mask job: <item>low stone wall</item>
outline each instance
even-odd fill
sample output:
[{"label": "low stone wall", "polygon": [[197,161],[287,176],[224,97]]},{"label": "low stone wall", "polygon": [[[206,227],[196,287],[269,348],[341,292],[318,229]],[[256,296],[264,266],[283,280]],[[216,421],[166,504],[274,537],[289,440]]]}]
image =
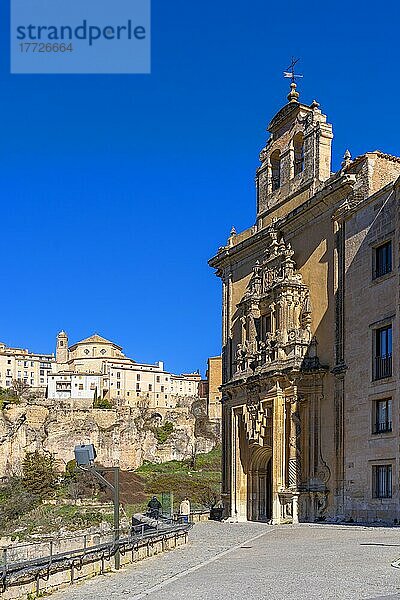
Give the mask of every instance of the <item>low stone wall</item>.
[{"label": "low stone wall", "polygon": [[[30,593],[31,599],[49,593],[84,579],[93,577],[114,569],[114,557],[111,546],[96,549],[92,548],[63,557],[57,556],[49,557],[40,565],[22,563],[16,568],[10,565],[11,571],[4,580],[4,572],[2,577],[3,589],[0,593],[1,600],[25,600]],[[120,554],[120,561],[121,567],[178,547],[187,543],[188,533],[184,528],[170,532],[165,532],[133,540],[125,540],[121,543]]]},{"label": "low stone wall", "polygon": [[[201,522],[208,521],[210,516],[210,511],[208,510],[199,510],[195,511],[191,511],[189,518],[189,523],[193,523],[192,524]],[[179,523],[183,523],[183,517],[178,513],[174,513],[172,517],[175,522]]]},{"label": "low stone wall", "polygon": [[193,511],[190,515],[190,522],[193,523],[197,523],[207,521],[209,520],[210,513],[209,509],[208,511]]}]

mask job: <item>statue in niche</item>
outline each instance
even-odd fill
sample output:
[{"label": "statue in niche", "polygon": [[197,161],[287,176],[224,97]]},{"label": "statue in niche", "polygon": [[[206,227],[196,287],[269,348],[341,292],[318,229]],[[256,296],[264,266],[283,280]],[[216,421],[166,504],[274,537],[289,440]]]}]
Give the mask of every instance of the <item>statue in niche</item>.
[{"label": "statue in niche", "polygon": [[307,329],[305,330],[310,331],[311,325],[311,315],[312,309],[310,295],[311,294],[307,293],[302,306],[300,319],[302,328]]},{"label": "statue in niche", "polygon": [[245,340],[243,344],[239,343],[237,347],[236,358],[238,369],[238,370],[242,371],[245,369],[245,365],[247,354],[247,341]]}]

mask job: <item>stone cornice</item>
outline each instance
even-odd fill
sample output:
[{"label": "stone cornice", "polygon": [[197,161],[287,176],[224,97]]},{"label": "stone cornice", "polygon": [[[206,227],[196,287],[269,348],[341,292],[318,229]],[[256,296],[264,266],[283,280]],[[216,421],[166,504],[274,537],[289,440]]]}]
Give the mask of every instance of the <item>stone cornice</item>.
[{"label": "stone cornice", "polygon": [[[235,389],[245,389],[248,385],[257,384],[261,386],[264,382],[268,382],[271,384],[277,381],[286,381],[289,385],[293,385],[293,379],[295,379],[299,382],[312,376],[318,375],[321,377],[325,376],[329,371],[329,367],[324,365],[319,365],[319,367],[312,369],[302,369],[301,367],[294,369],[290,366],[288,364],[286,368],[279,368],[271,369],[267,372],[259,372],[236,379],[232,379],[222,384],[221,389],[224,394],[230,396]],[[230,401],[227,397],[225,401]]]},{"label": "stone cornice", "polygon": [[[309,199],[280,219],[275,222],[276,226],[286,234],[294,231],[312,219],[322,214],[337,203],[343,200],[352,192],[355,181],[355,175],[344,174],[340,172],[328,180],[321,189]],[[238,244],[233,246],[225,246],[213,257],[209,261],[210,266],[219,270],[229,267],[232,263],[236,263],[241,259],[241,255],[245,258],[250,248],[254,253],[265,248],[265,239],[270,235],[266,226]]]}]

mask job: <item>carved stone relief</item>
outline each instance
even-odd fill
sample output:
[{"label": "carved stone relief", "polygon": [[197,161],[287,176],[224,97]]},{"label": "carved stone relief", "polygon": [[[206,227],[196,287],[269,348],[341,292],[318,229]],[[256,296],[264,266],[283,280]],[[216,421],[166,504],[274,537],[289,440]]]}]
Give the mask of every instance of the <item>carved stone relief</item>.
[{"label": "carved stone relief", "polygon": [[[311,327],[312,308],[309,289],[302,281],[302,276],[297,270],[292,247],[285,241],[274,222],[268,230],[269,240],[262,262],[256,262],[249,282],[241,302],[238,305],[242,327],[242,339],[236,349],[236,377],[245,373],[261,372],[273,367],[284,366],[285,361],[291,361],[296,368],[301,368],[303,360],[308,370],[319,365],[316,359],[315,347],[312,342]],[[311,356],[310,351],[315,354]]]}]

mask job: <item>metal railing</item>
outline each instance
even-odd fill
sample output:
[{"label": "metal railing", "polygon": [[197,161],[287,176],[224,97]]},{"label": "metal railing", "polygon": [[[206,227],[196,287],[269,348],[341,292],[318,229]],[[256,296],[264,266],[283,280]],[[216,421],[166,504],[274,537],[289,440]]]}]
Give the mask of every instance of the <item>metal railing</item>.
[{"label": "metal railing", "polygon": [[[1,556],[0,573],[0,593],[4,592],[10,585],[20,585],[36,581],[38,589],[40,579],[48,580],[51,574],[63,570],[71,570],[71,582],[74,582],[74,570],[80,571],[83,565],[100,560],[102,565],[101,572],[104,572],[104,562],[110,560],[118,551],[122,556],[127,552],[136,550],[144,543],[149,543],[153,540],[162,539],[163,541],[172,537],[186,535],[191,525],[175,524],[161,531],[158,527],[148,530],[144,524],[130,528],[128,534],[114,542],[112,533],[106,535],[110,540],[100,542],[100,535],[89,536],[85,535],[63,538],[61,541],[82,539],[82,541],[78,548],[71,548],[64,551],[54,552],[56,545],[61,542],[57,537],[43,542],[22,544],[17,546],[0,547]],[[27,558],[17,552],[24,548],[34,547],[45,546],[48,550],[43,555]],[[89,544],[87,538],[98,539],[98,543]]]},{"label": "metal railing", "polygon": [[391,432],[392,430],[392,422],[390,421],[382,421],[375,423],[374,432],[375,433],[382,433]]},{"label": "metal railing", "polygon": [[392,376],[392,355],[391,353],[384,356],[375,356],[374,375],[374,380],[377,380]]}]

